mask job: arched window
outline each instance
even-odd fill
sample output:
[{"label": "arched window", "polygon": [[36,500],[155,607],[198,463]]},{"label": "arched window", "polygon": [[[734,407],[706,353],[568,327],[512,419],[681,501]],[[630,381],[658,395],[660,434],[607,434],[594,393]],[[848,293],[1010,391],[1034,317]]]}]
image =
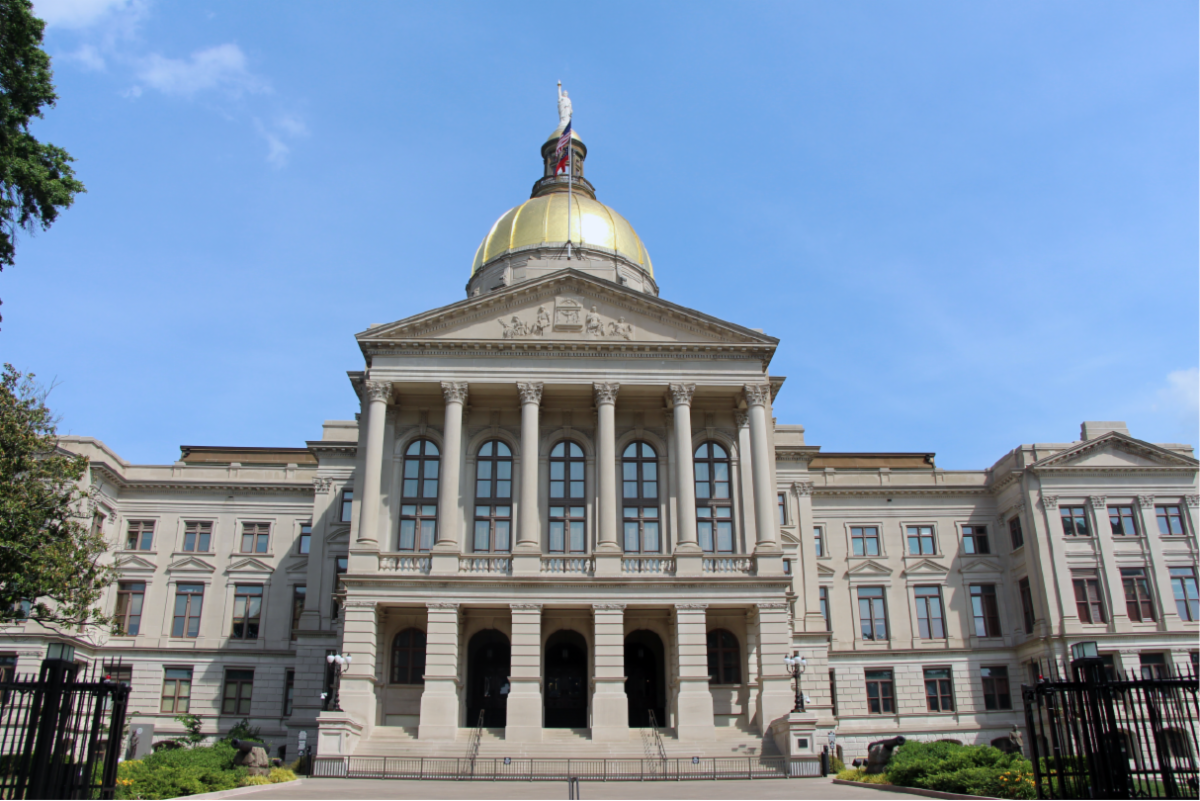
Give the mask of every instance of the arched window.
[{"label": "arched window", "polygon": [[701,444],[695,453],[695,487],[698,543],[705,552],[733,553],[734,545],[730,482],[730,459],[727,452],[719,443],[709,441]]},{"label": "arched window", "polygon": [[627,446],[622,456],[623,491],[624,550],[628,553],[656,553],[660,552],[659,489],[657,455],[652,446],[645,442],[634,442]]},{"label": "arched window", "polygon": [[549,530],[549,551],[554,552],[585,553],[585,458],[582,448],[577,444],[565,439],[552,448],[550,457]]},{"label": "arched window", "polygon": [[502,441],[494,440],[485,443],[480,449],[477,461],[474,536],[473,551],[478,552],[510,552],[512,514],[511,500],[512,494],[512,455],[509,446]]},{"label": "arched window", "polygon": [[411,443],[406,450],[403,466],[401,512],[398,551],[427,551],[431,549],[436,539],[439,466],[440,455],[437,446],[431,440],[419,439]]},{"label": "arched window", "polygon": [[393,640],[391,684],[424,684],[426,653],[426,633],[418,628],[409,628],[398,633]]},{"label": "arched window", "polygon": [[725,629],[715,629],[707,633],[707,647],[708,669],[711,684],[741,684],[741,675],[740,651],[736,637]]}]

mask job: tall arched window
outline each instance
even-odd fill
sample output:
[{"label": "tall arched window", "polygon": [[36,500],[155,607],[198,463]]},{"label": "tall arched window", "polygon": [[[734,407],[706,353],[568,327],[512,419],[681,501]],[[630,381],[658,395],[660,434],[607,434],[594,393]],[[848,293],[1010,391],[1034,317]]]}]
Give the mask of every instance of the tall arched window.
[{"label": "tall arched window", "polygon": [[510,552],[512,509],[511,505],[512,489],[512,455],[509,446],[502,441],[494,440],[485,443],[480,449],[477,460],[474,536],[473,551],[478,552]]},{"label": "tall arched window", "polygon": [[577,444],[565,439],[552,448],[550,456],[549,533],[549,551],[554,552],[584,553],[586,548],[585,527],[585,458],[582,448]]},{"label": "tall arched window", "polygon": [[391,684],[423,684],[426,658],[426,633],[418,628],[409,628],[398,633],[393,640]]},{"label": "tall arched window", "polygon": [[740,651],[737,639],[730,631],[722,629],[708,631],[707,638],[707,647],[708,669],[711,684],[741,684],[741,672]]},{"label": "tall arched window", "polygon": [[419,439],[411,443],[406,450],[403,467],[401,510],[398,551],[429,551],[436,540],[437,516],[437,504],[440,454],[436,445],[428,439]]},{"label": "tall arched window", "polygon": [[728,453],[719,443],[709,441],[701,444],[695,453],[695,487],[698,543],[705,552],[732,553],[734,548],[733,526],[731,500],[730,461]]},{"label": "tall arched window", "polygon": [[660,549],[659,495],[657,454],[651,445],[644,442],[634,442],[627,446],[622,456],[623,496],[624,549],[628,553],[658,553]]}]

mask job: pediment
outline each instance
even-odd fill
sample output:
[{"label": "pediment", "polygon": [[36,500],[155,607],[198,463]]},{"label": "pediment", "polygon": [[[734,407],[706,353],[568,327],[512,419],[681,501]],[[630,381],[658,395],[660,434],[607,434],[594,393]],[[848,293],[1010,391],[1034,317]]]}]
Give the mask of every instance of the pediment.
[{"label": "pediment", "polygon": [[327,544],[347,542],[349,541],[349,527],[338,529],[332,531],[326,535],[325,541]]},{"label": "pediment", "polygon": [[228,573],[240,572],[259,573],[274,573],[274,567],[268,563],[253,557],[248,557],[237,561],[229,565],[226,571]]},{"label": "pediment", "polygon": [[308,558],[306,557],[293,559],[292,562],[284,571],[288,574],[307,574],[308,568]]},{"label": "pediment", "polygon": [[961,562],[959,566],[959,572],[964,574],[969,573],[997,573],[999,570],[999,559],[998,555],[993,555],[989,556],[981,556],[965,557]]},{"label": "pediment", "polygon": [[123,556],[117,558],[114,563],[115,568],[123,572],[138,571],[153,571],[157,569],[157,565],[153,562],[140,556],[131,554]]},{"label": "pediment", "polygon": [[211,573],[215,572],[215,566],[199,558],[194,557],[186,557],[170,565],[168,571],[172,573],[183,572],[198,572]]},{"label": "pediment", "polygon": [[364,350],[423,340],[463,342],[578,343],[624,347],[640,343],[680,343],[750,345],[774,349],[778,340],[755,331],[574,270],[564,270],[551,275],[410,317],[393,323],[377,326],[356,336]]},{"label": "pediment", "polygon": [[867,560],[851,568],[847,571],[847,575],[853,577],[876,576],[891,576],[892,570],[884,564],[871,560]]},{"label": "pediment", "polygon": [[832,578],[836,577],[836,571],[824,563],[818,562],[816,570],[818,577],[823,578]]},{"label": "pediment", "polygon": [[901,574],[907,577],[938,578],[944,578],[949,572],[948,568],[938,563],[928,559],[924,559],[906,567]]},{"label": "pediment", "polygon": [[799,544],[800,540],[796,534],[786,531],[781,531],[781,538],[783,543],[791,545]]},{"label": "pediment", "polygon": [[1151,443],[1135,439],[1119,432],[1109,432],[1103,436],[1079,444],[1053,455],[1042,459],[1032,465],[1033,470],[1061,468],[1080,469],[1152,469],[1173,468],[1196,469],[1200,464],[1197,460],[1165,449]]}]

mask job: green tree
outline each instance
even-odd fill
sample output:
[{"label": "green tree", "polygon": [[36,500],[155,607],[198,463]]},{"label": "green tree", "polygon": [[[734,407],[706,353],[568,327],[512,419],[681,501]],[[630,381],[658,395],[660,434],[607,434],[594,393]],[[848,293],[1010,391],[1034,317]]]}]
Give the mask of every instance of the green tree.
[{"label": "green tree", "polygon": [[38,140],[29,130],[31,119],[43,117],[43,107],[54,107],[56,101],[49,55],[42,49],[44,22],[33,15],[30,0],[0,0],[0,269],[14,264],[16,234],[20,229],[32,234],[39,228],[46,230],[56,219],[60,209],[71,205],[76,194],[86,191],[70,166],[73,159],[64,149]]},{"label": "green tree", "polygon": [[8,363],[0,376],[0,617],[10,619],[19,615],[22,605],[28,605],[27,616],[53,629],[78,632],[112,623],[95,605],[116,574],[111,566],[100,561],[108,549],[102,535],[91,526],[90,498],[80,487],[89,467],[87,457],[68,453],[57,445],[56,422],[45,403],[45,393],[34,381],[34,376],[19,373]]}]

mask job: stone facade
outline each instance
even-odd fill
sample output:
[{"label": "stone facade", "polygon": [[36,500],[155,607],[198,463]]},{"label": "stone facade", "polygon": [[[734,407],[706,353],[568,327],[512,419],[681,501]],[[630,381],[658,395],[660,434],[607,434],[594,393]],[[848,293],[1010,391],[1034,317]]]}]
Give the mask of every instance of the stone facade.
[{"label": "stone facade", "polygon": [[[64,437],[62,447],[88,456],[97,517],[122,578],[104,602],[121,613],[126,634],[76,642],[79,658],[128,664],[134,688],[131,729],[143,729],[139,747],[181,729],[173,715],[185,706],[214,734],[245,718],[293,756],[302,737],[326,754],[400,753],[457,741],[480,721],[511,744],[559,743],[555,730],[574,729],[588,748],[640,750],[636,733],[653,721],[694,752],[744,746],[794,754],[819,747],[835,728],[848,756],[864,756],[866,741],[889,735],[989,743],[1023,721],[1019,686],[1064,660],[1072,642],[1095,639],[1117,669],[1154,670],[1194,666],[1197,652],[1197,465],[1190,446],[1143,442],[1118,423],[1085,423],[1078,442],[1020,445],[985,470],[945,471],[926,453],[830,453],[807,443],[802,426],[775,424],[771,406],[785,382],[768,371],[779,340],[673,303],[570,262],[553,242],[533,254],[548,268],[490,287],[476,281],[466,300],[359,333],[365,369],[348,374],[362,405],[357,421],[331,421],[305,448],[185,448],[182,461],[162,466],[130,465],[96,439]],[[19,670],[31,669],[55,634],[15,620],[4,629]],[[783,657],[804,655],[805,715],[793,714],[793,683]],[[340,682],[340,710],[328,708],[331,652],[354,657]]]}]

